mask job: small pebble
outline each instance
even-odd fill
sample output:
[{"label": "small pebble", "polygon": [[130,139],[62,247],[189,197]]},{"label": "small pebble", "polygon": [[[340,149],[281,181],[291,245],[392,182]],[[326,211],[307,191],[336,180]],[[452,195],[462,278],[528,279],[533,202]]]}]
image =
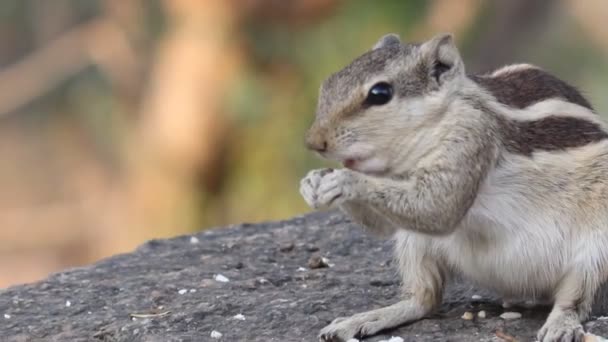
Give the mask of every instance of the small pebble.
[{"label": "small pebble", "polygon": [[505,320],[511,320],[518,319],[522,317],[522,314],[518,312],[505,312],[499,316]]},{"label": "small pebble", "polygon": [[200,241],[197,237],[193,236],[191,237],[190,238],[190,243],[193,244],[198,244]]},{"label": "small pebble", "polygon": [[4,314],[4,318],[6,319],[10,319],[11,317],[12,316],[8,314]]},{"label": "small pebble", "polygon": [[305,246],[306,251],[311,252],[315,252],[319,251],[319,247],[318,247],[314,245],[310,245],[310,244]]},{"label": "small pebble", "polygon": [[245,320],[245,316],[241,314],[238,314],[233,317],[234,319],[243,321]]},{"label": "small pebble", "polygon": [[473,320],[474,316],[472,312],[468,312],[468,311],[464,313],[461,318],[465,320]]},{"label": "small pebble", "polygon": [[488,317],[487,316],[486,311],[483,310],[478,312],[478,317],[483,319],[484,318]]},{"label": "small pebble", "polygon": [[222,333],[221,333],[217,331],[213,330],[210,335],[212,337],[210,338],[219,339],[223,336]]},{"label": "small pebble", "polygon": [[229,282],[229,279],[223,275],[221,274],[216,274],[214,277],[215,281],[220,282]]},{"label": "small pebble", "polygon": [[295,246],[296,245],[292,242],[287,243],[283,244],[278,249],[282,252],[290,252],[294,250]]},{"label": "small pebble", "polygon": [[472,295],[471,299],[474,300],[478,301],[482,299],[482,296],[475,294],[476,295]]},{"label": "small pebble", "polygon": [[183,295],[187,293],[189,291],[186,289],[180,289],[178,292],[178,294]]},{"label": "small pebble", "polygon": [[327,258],[322,257],[318,255],[313,255],[309,260],[307,264],[308,268],[313,269],[325,268],[329,266]]},{"label": "small pebble", "polygon": [[67,307],[70,307],[71,305],[71,303],[68,299],[65,303],[66,308]]},{"label": "small pebble", "polygon": [[299,272],[303,272],[307,271],[307,269],[303,267],[300,267],[296,270]]}]

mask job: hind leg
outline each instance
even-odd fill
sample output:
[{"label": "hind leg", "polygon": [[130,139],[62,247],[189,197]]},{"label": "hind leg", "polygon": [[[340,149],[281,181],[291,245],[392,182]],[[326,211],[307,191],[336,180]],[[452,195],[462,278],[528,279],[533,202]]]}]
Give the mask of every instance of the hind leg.
[{"label": "hind leg", "polygon": [[545,323],[537,335],[540,342],[580,342],[584,341],[584,332],[582,323],[590,314],[595,294],[599,286],[597,275],[590,272],[586,272],[580,269],[574,270],[573,268],[563,279],[556,290],[554,306]]},{"label": "hind leg", "polygon": [[397,232],[396,257],[399,262],[399,270],[402,274],[405,299],[395,304],[383,308],[361,313],[345,318],[338,318],[329,325],[321,330],[319,337],[323,341],[346,341],[352,338],[360,338],[376,334],[382,330],[396,327],[403,324],[421,319],[440,304],[444,285],[444,275],[443,268],[436,258],[427,255],[426,241],[407,232]]}]

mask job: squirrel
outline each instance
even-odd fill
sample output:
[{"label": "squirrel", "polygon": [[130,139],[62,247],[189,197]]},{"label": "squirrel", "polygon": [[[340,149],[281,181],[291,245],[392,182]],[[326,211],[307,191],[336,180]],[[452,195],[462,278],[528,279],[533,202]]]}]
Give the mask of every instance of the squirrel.
[{"label": "squirrel", "polygon": [[313,209],[338,207],[354,221],[372,231],[390,235],[395,241],[394,253],[402,280],[404,299],[390,306],[335,320],[320,331],[321,341],[341,341],[373,335],[380,331],[421,319],[440,305],[445,284],[453,276],[463,277],[506,298],[551,301],[552,309],[537,336],[540,342],[582,341],[584,337],[582,322],[589,318],[608,274],[608,128],[577,89],[538,67],[525,64],[507,66],[485,75],[468,75],[452,34],[440,34],[422,43],[402,43],[397,35],[389,34],[382,37],[372,48],[322,83],[314,122],[306,133],[306,146],[326,159],[342,162],[344,168],[311,170],[300,183],[300,194]]}]

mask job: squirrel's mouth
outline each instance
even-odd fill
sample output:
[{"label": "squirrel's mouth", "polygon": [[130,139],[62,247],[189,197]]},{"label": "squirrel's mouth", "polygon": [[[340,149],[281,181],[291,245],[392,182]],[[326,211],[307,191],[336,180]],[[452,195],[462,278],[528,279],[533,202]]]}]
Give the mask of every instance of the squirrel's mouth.
[{"label": "squirrel's mouth", "polygon": [[342,162],[343,166],[350,169],[354,169],[355,165],[356,167],[357,159],[349,158],[347,159],[346,159]]},{"label": "squirrel's mouth", "polygon": [[372,158],[347,158],[342,161],[342,165],[346,168],[356,171],[368,174],[381,174],[387,171],[387,167],[386,163],[382,160],[378,158],[370,157]]}]

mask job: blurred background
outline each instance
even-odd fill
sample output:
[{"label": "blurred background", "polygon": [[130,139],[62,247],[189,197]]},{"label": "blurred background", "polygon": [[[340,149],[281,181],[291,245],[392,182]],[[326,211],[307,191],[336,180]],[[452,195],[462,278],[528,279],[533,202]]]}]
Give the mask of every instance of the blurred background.
[{"label": "blurred background", "polygon": [[89,263],[109,255],[129,251],[147,239],[181,234],[229,223],[286,218],[309,210],[297,192],[299,179],[310,169],[324,164],[303,148],[303,134],[312,120],[319,85],[323,79],[371,47],[383,33],[397,32],[407,41],[424,40],[439,32],[454,32],[470,72],[482,72],[506,63],[529,62],[538,64],[583,89],[600,113],[608,113],[608,0],[379,0],[3,0],[0,4],[0,287],[37,280],[59,269]]}]

